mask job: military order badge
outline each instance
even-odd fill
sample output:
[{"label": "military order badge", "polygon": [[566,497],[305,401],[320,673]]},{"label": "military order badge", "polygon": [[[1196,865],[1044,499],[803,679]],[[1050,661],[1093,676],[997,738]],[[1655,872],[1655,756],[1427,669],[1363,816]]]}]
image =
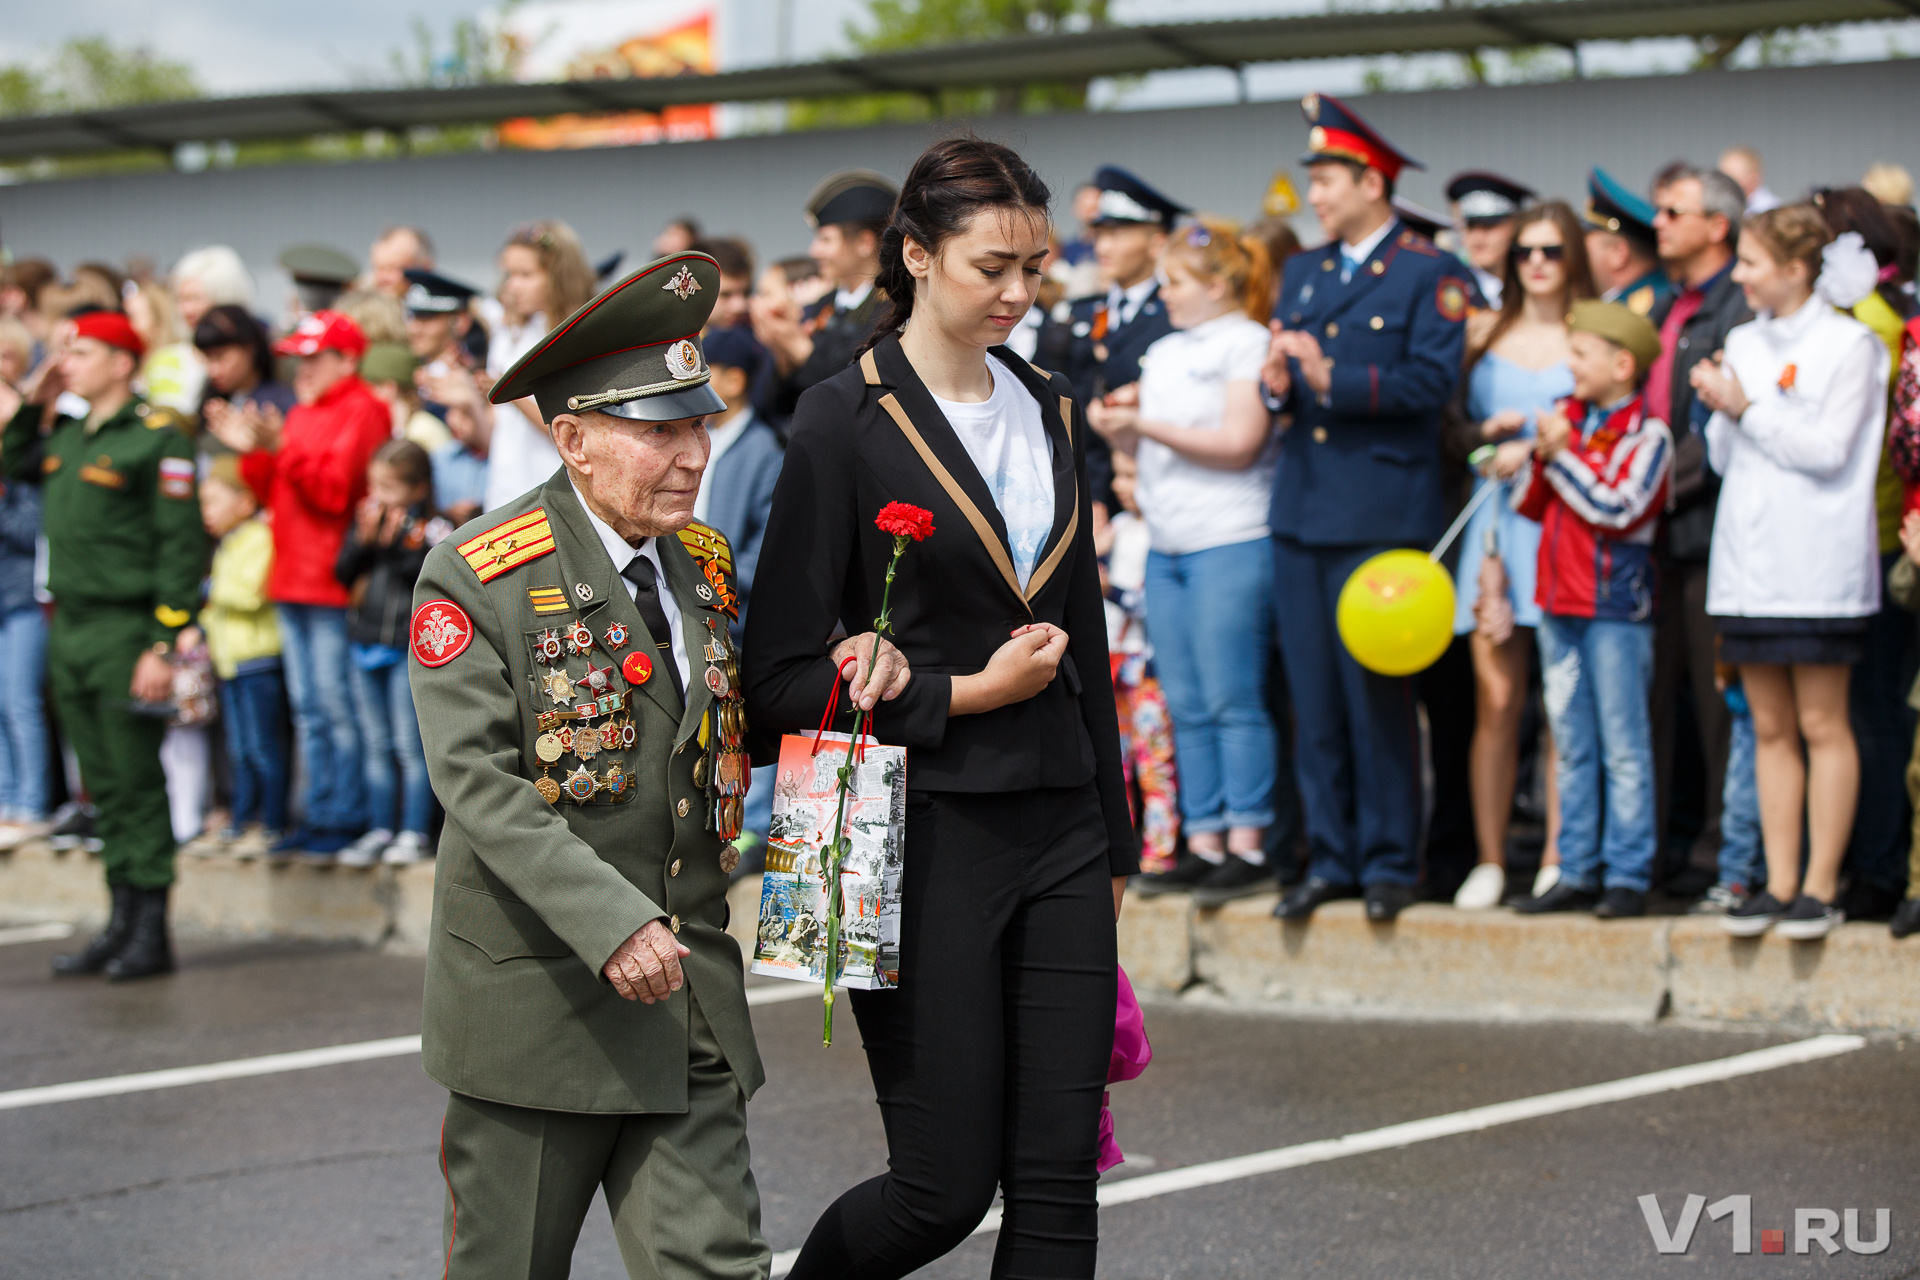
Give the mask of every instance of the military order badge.
[{"label": "military order badge", "polygon": [[424,667],[436,668],[445,665],[464,652],[472,638],[473,628],[470,619],[458,605],[447,599],[427,601],[415,611],[410,625],[411,645],[414,656]]}]

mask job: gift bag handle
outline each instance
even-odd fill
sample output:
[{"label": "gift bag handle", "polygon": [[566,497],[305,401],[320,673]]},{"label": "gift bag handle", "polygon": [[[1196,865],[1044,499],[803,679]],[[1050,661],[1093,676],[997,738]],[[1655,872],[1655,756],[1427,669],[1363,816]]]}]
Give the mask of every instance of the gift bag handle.
[{"label": "gift bag handle", "polygon": [[[822,739],[837,712],[841,689],[846,679],[848,666],[857,666],[857,657],[849,656],[836,668],[836,678],[826,705],[826,709],[814,740],[811,754],[817,756],[823,745]],[[856,745],[859,760],[864,763],[864,743]]]}]

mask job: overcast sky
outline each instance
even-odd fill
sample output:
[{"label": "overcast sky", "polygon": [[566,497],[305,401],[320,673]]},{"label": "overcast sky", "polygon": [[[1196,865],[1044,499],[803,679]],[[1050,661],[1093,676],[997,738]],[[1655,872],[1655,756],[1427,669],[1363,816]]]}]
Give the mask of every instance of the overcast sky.
[{"label": "overcast sky", "polygon": [[[484,13],[490,6],[470,0],[332,0],[319,4],[262,3],[258,0],[77,0],[43,5],[14,0],[0,29],[0,62],[16,62],[40,56],[71,37],[109,32],[117,42],[142,44],[193,66],[206,88],[217,94],[258,93],[389,80],[391,51],[413,48],[412,23],[419,18],[443,40],[455,20]],[[1325,0],[1113,0],[1112,16],[1125,23],[1326,10]],[[1336,93],[1357,90],[1367,63],[1348,60],[1269,65],[1250,72],[1249,88],[1254,98],[1286,98],[1314,88]],[[1237,85],[1225,71],[1201,70],[1151,76],[1131,86],[1121,101],[1096,93],[1098,105],[1165,106],[1233,100]],[[866,11],[865,0],[783,0],[794,6],[794,57],[804,59],[840,51],[845,23]],[[1878,59],[1893,50],[1920,55],[1920,22],[1868,24],[1839,29],[1830,54],[1842,59]],[[1625,74],[1682,68],[1691,47],[1684,41],[1596,47],[1588,52],[1589,69]],[[732,7],[734,34],[728,41],[734,65],[772,60],[770,30],[776,0],[717,0]],[[1415,88],[1447,64],[1445,59],[1390,63],[1399,84]],[[1392,7],[1392,0],[1371,0],[1374,6]]]}]

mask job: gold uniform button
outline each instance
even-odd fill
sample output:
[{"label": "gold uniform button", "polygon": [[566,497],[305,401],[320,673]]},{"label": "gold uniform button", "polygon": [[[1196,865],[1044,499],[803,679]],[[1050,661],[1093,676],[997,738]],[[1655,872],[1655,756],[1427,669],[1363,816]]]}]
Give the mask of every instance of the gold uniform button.
[{"label": "gold uniform button", "polygon": [[1382,317],[1378,316],[1374,316],[1369,321],[1369,327],[1374,330],[1381,330],[1384,326],[1384,321]]},{"label": "gold uniform button", "polygon": [[1330,258],[1323,261],[1322,269],[1329,272],[1334,269],[1334,261]]},{"label": "gold uniform button", "polygon": [[1386,269],[1384,261],[1380,260],[1375,260],[1370,264],[1369,271],[1376,276],[1384,274]]},{"label": "gold uniform button", "polygon": [[682,862],[680,859],[676,859],[670,864],[669,871],[669,876],[676,877],[680,873]]},{"label": "gold uniform button", "polygon": [[673,915],[670,919],[670,927],[672,932],[677,935],[681,932],[682,926],[681,920],[677,915]]},{"label": "gold uniform button", "polygon": [[1339,325],[1335,322],[1329,322],[1325,327],[1325,336],[1328,338],[1336,338],[1339,333]]},{"label": "gold uniform button", "polygon": [[1324,444],[1328,438],[1328,434],[1327,429],[1323,426],[1316,426],[1312,432],[1312,438],[1314,442]]},{"label": "gold uniform button", "polygon": [[688,816],[690,809],[690,801],[684,797],[678,801],[677,810],[678,817],[684,818]]}]

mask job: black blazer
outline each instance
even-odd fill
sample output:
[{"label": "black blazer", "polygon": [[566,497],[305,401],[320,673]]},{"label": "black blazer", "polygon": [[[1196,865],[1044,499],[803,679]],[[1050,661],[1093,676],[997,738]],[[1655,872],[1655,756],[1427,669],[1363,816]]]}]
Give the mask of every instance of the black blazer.
[{"label": "black blazer", "polygon": [[[1003,346],[992,350],[1038,400],[1053,449],[1056,508],[1053,528],[1025,593],[1018,588],[1003,520],[978,469],[891,334],[854,365],[804,393],[798,405],[764,540],[744,646],[748,706],[756,731],[809,733],[816,728],[838,677],[826,656],[837,628],[865,633],[879,612],[893,541],[873,524],[883,505],[897,500],[932,511],[936,532],[902,557],[891,595],[892,639],[912,664],[913,678],[899,698],[876,709],[874,736],[908,748],[908,786],[918,790],[984,793],[1098,785],[1115,876],[1138,870],[1138,848],[1127,800],[1084,468],[1087,435],[1064,375],[1040,373]],[[1070,646],[1054,681],[1034,698],[979,715],[949,718],[952,675],[979,673],[1016,626],[1047,621],[1067,631]],[[852,714],[843,697],[836,729],[850,730]]]}]

